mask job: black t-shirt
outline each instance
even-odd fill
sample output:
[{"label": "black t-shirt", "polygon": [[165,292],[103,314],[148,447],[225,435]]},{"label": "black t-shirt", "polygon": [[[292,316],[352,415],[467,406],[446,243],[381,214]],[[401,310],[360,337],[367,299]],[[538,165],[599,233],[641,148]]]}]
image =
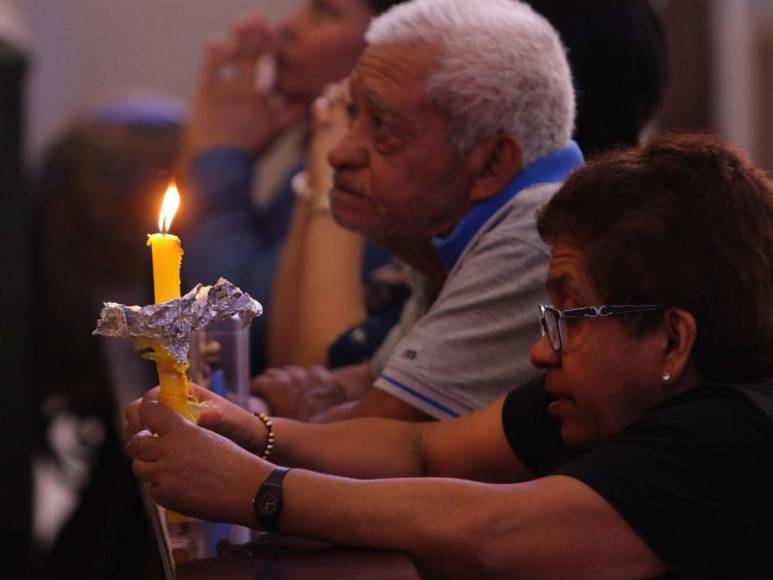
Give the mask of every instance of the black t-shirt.
[{"label": "black t-shirt", "polygon": [[682,578],[773,578],[773,381],[744,386],[700,386],[662,403],[611,441],[584,453],[572,453],[561,441],[559,423],[547,415],[548,398],[541,379],[513,390],[504,402],[503,428],[515,454],[538,475],[568,475],[586,484],[607,500],[659,557]]}]

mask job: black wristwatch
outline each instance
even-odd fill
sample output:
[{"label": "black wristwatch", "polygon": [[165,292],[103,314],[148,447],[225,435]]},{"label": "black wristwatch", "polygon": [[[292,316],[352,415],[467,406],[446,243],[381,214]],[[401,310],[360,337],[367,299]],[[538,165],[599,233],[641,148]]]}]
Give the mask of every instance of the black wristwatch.
[{"label": "black wristwatch", "polygon": [[261,485],[258,490],[253,501],[256,519],[263,529],[267,531],[274,532],[278,531],[280,514],[283,506],[281,485],[284,478],[290,468],[282,467],[276,467]]}]

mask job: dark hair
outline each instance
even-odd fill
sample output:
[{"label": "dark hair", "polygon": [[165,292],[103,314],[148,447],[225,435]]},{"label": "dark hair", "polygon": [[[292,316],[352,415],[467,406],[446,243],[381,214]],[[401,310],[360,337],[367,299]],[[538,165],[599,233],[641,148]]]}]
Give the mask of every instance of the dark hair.
[{"label": "dark hair", "polygon": [[[705,380],[738,381],[773,375],[773,185],[763,172],[752,165],[744,156],[715,137],[703,135],[674,134],[662,136],[645,147],[612,152],[576,171],[538,216],[538,229],[543,239],[551,243],[560,237],[584,251],[591,277],[603,302],[618,304],[659,304],[687,309],[697,320],[698,334],[692,356]],[[657,315],[623,317],[634,333],[644,334],[660,319]]]},{"label": "dark hair", "polygon": [[90,334],[107,288],[113,293],[137,288],[149,290],[148,251],[144,242],[158,212],[159,202],[169,179],[182,128],[173,124],[162,125],[95,119],[75,120],[45,150],[36,191],[34,283],[36,312],[32,322],[36,338],[33,351],[36,357],[44,357],[48,363],[33,369],[41,399],[53,393],[65,393],[72,411],[82,417],[95,412],[106,413],[111,403],[104,391],[110,383],[97,338]]},{"label": "dark hair", "polygon": [[538,12],[545,16],[558,31],[567,49],[577,96],[577,113],[575,139],[588,157],[617,145],[635,146],[639,141],[639,135],[659,107],[667,82],[668,73],[667,54],[664,30],[657,14],[647,0],[525,0]]},{"label": "dark hair", "polygon": [[377,16],[385,12],[394,6],[399,4],[406,0],[367,0],[373,12],[374,16]]}]

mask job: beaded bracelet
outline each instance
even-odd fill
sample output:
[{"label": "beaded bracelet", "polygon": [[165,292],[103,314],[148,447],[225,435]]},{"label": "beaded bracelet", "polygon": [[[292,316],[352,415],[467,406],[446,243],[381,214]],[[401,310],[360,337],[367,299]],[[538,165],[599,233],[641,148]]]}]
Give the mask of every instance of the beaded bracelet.
[{"label": "beaded bracelet", "polygon": [[253,415],[257,417],[264,425],[267,431],[267,437],[265,446],[261,455],[261,459],[267,459],[271,454],[275,444],[275,435],[272,422],[266,414],[261,412],[257,413],[253,412]]}]

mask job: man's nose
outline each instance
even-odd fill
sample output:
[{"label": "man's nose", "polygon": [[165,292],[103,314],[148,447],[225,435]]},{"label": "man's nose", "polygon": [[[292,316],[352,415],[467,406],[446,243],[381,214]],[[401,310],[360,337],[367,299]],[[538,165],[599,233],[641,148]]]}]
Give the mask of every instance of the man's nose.
[{"label": "man's nose", "polygon": [[532,365],[539,369],[543,369],[561,366],[561,359],[560,354],[554,350],[547,336],[543,336],[532,346],[530,353],[530,358]]},{"label": "man's nose", "polygon": [[358,141],[356,130],[351,126],[342,138],[330,151],[328,155],[328,160],[331,166],[336,170],[349,169],[359,169],[367,166],[368,162],[368,153],[367,148],[363,144]]}]

